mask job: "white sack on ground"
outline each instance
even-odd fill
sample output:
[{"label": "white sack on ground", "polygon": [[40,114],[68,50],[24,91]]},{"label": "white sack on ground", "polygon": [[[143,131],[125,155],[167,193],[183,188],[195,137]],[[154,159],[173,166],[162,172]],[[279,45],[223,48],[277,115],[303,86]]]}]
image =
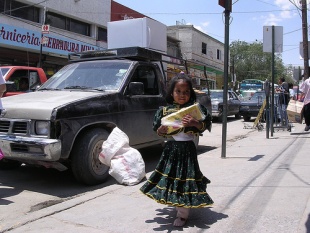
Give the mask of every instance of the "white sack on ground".
[{"label": "white sack on ground", "polygon": [[119,128],[115,127],[109,136],[106,141],[103,142],[101,154],[100,152],[99,156],[99,160],[104,164],[110,167],[109,174],[117,180],[121,184],[130,185],[134,185],[139,183],[145,176],[145,164],[141,155],[139,151],[129,146],[129,139],[127,135],[122,131]]}]

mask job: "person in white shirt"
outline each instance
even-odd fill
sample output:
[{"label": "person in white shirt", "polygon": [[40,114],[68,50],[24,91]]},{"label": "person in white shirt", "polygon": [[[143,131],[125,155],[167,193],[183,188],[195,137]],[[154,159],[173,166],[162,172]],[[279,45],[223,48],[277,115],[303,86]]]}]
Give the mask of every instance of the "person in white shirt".
[{"label": "person in white shirt", "polygon": [[299,90],[304,93],[304,102],[303,115],[305,119],[306,126],[304,130],[307,131],[309,131],[310,125],[310,78],[307,79],[302,81],[302,82],[299,86]]},{"label": "person in white shirt", "polygon": [[6,81],[4,79],[3,75],[2,74],[1,69],[0,71],[0,97],[2,97],[4,92],[6,91],[6,83],[5,85]]}]

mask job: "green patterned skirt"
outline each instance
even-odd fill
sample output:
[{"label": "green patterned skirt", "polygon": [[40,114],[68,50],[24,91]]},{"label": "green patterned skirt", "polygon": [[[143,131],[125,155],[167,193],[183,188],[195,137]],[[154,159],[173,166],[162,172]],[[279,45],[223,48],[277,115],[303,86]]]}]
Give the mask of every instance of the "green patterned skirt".
[{"label": "green patterned skirt", "polygon": [[206,191],[207,185],[211,181],[205,177],[200,170],[197,157],[197,154],[194,142],[190,141],[168,141],[166,144],[159,162],[155,170],[145,184],[139,189],[147,196],[162,204],[180,207],[191,208],[196,208],[209,206],[213,204],[213,201]]}]

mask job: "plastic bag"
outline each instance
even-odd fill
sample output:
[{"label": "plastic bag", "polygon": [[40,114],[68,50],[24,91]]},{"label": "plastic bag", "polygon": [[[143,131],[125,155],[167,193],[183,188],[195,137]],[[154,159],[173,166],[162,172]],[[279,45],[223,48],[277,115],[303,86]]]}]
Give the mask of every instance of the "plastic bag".
[{"label": "plastic bag", "polygon": [[127,135],[122,131],[119,128],[115,127],[107,139],[102,145],[102,150],[99,156],[99,160],[104,164],[110,167],[109,174],[114,178],[121,184],[130,185],[134,185],[139,183],[145,176],[145,164],[143,159],[139,151],[129,146],[129,139]]}]

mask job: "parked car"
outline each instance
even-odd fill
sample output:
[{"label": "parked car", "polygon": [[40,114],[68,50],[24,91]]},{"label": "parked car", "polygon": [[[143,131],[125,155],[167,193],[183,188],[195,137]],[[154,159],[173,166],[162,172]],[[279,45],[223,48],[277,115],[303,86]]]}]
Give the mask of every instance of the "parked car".
[{"label": "parked car", "polygon": [[[217,119],[218,121],[222,122],[223,118],[223,90],[219,89],[215,90],[210,90],[210,94],[212,106],[212,117]],[[241,117],[239,113],[239,109],[241,102],[238,97],[238,96],[234,91],[228,90],[227,103],[227,116],[231,116],[234,115],[236,119],[240,119]],[[202,91],[207,91],[206,89]]]},{"label": "parked car", "polygon": [[252,116],[256,118],[263,103],[266,98],[266,96],[265,91],[256,91],[250,99],[245,101],[241,101],[240,110],[240,115],[243,117],[244,121],[250,121]]},{"label": "parked car", "polygon": [[6,81],[6,87],[7,91],[3,94],[3,97],[11,96],[21,94],[28,92],[31,92],[35,90],[41,85],[47,81],[47,77],[43,69],[42,68],[25,66],[0,66],[0,71]]}]

